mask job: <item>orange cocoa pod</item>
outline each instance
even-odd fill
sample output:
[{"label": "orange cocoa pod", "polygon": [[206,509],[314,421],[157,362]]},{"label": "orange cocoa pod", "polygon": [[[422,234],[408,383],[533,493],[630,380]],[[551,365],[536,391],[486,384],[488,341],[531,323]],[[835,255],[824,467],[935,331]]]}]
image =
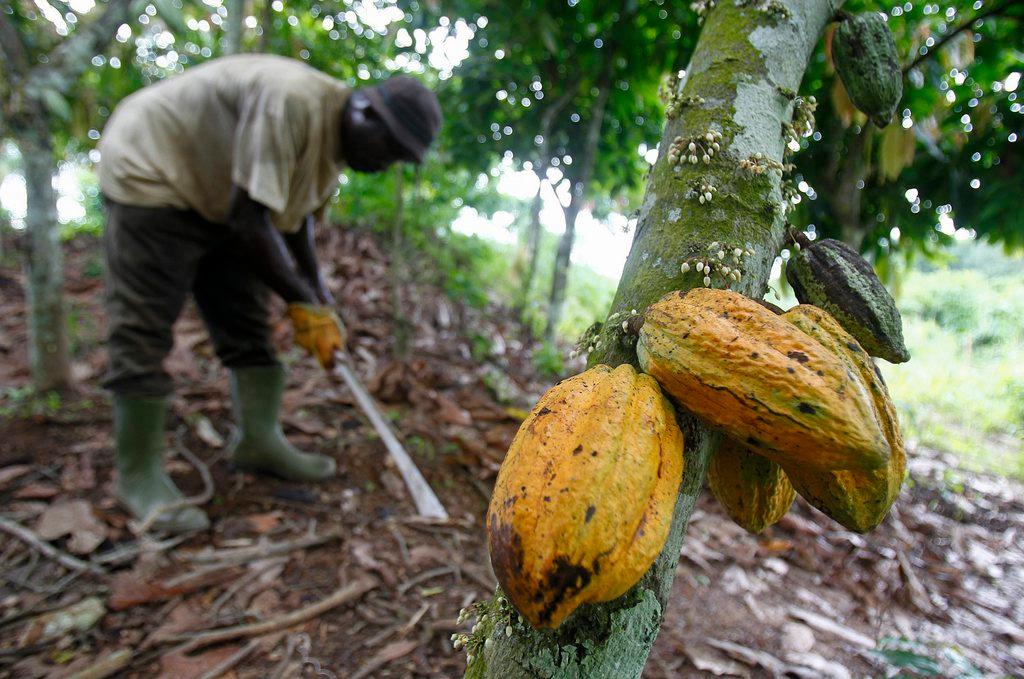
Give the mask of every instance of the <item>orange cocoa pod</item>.
[{"label": "orange cocoa pod", "polygon": [[794,489],[782,468],[777,464],[753,451],[732,439],[725,439],[714,454],[709,464],[707,479],[711,492],[724,508],[731,519],[750,533],[759,533],[782,518],[791,506],[795,496]]},{"label": "orange cocoa pod", "polygon": [[600,365],[561,382],[546,392],[520,427],[499,470],[487,517],[488,546],[494,571],[508,600],[534,627],[558,627],[580,604],[607,601],[623,595],[649,569],[667,539],[683,468],[683,438],[672,407],[652,377],[638,373],[629,364],[613,368]]},{"label": "orange cocoa pod", "polygon": [[867,386],[874,406],[874,416],[886,439],[890,452],[887,465],[874,470],[845,470],[823,471],[796,464],[784,465],[786,472],[796,491],[812,505],[848,529],[862,533],[869,531],[882,521],[899,492],[906,468],[906,457],[897,414],[878,369],[867,353],[845,329],[826,311],[811,305],[799,305],[786,312],[783,317],[836,353],[852,371],[856,371]]},{"label": "orange cocoa pod", "polygon": [[776,463],[825,470],[847,469],[874,470],[887,465],[891,448],[877,421],[872,395],[859,374],[820,341],[757,302],[735,292],[700,287],[686,292],[670,293],[647,309],[636,349],[642,369],[655,378],[672,399],[710,425]]}]

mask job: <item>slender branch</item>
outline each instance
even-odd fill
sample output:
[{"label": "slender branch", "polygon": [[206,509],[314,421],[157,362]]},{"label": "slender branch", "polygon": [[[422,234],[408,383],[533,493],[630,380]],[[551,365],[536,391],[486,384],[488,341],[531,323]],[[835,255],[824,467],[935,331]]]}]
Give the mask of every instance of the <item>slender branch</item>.
[{"label": "slender branch", "polygon": [[905,74],[933,55],[939,52],[944,45],[962,32],[969,29],[975,22],[999,14],[1019,0],[1005,0],[1005,1],[975,15],[971,18],[963,22],[951,31],[945,35],[923,54],[919,54],[916,58],[907,65],[903,67],[902,71]]},{"label": "slender branch", "polygon": [[105,575],[105,570],[94,564],[88,563],[50,545],[29,529],[17,522],[4,517],[0,516],[0,530],[17,538],[45,556],[56,561],[66,568],[76,571],[86,571],[98,575]]},{"label": "slender branch", "polygon": [[109,0],[105,9],[94,19],[86,25],[79,28],[67,39],[52,50],[46,63],[32,67],[28,74],[29,80],[35,83],[54,82],[59,85],[65,84],[75,79],[89,67],[91,57],[103,49],[109,42],[117,27],[130,19],[133,4],[143,4],[138,0]]},{"label": "slender branch", "polygon": [[28,70],[28,56],[20,32],[12,20],[10,15],[0,10],[0,55],[7,64],[9,69],[8,76],[14,75],[19,78],[23,77]]},{"label": "slender branch", "polygon": [[204,632],[194,635],[187,634],[169,638],[169,642],[186,642],[186,647],[180,650],[185,652],[239,638],[248,638],[261,636],[300,624],[339,606],[359,598],[364,594],[378,586],[378,581],[371,577],[365,576],[356,579],[346,586],[339,589],[327,597],[309,606],[263,622],[242,625]]}]

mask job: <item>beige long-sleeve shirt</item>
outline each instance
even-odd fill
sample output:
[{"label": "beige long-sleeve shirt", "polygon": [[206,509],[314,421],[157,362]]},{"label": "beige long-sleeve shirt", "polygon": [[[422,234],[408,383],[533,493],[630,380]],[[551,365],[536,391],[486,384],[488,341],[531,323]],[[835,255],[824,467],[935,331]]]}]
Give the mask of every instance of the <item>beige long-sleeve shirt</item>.
[{"label": "beige long-sleeve shirt", "polygon": [[139,91],[120,102],[104,130],[99,147],[101,154],[99,174],[102,192],[112,200],[130,205],[192,209],[211,222],[227,223],[233,184],[245,189],[252,199],[270,208],[274,225],[284,234],[298,231],[306,215],[320,213],[336,189],[343,162],[340,135],[341,112],[351,91],[346,85],[296,60],[270,55],[239,55],[216,59]]}]

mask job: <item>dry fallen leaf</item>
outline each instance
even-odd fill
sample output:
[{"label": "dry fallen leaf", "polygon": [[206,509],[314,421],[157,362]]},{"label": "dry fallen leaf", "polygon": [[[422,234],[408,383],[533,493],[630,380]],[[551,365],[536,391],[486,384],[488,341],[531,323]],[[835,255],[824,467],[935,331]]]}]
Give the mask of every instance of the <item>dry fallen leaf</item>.
[{"label": "dry fallen leaf", "polygon": [[252,530],[261,535],[268,533],[280,525],[281,515],[281,511],[273,511],[265,513],[249,515],[246,519]]},{"label": "dry fallen leaf", "polygon": [[241,647],[237,645],[223,646],[195,655],[189,655],[178,652],[170,652],[160,657],[161,679],[196,679],[204,675],[238,651]]},{"label": "dry fallen leaf", "polygon": [[106,610],[101,600],[93,596],[84,599],[72,605],[62,609],[41,615],[31,620],[26,626],[19,639],[19,646],[23,647],[38,643],[44,643],[61,637],[69,633],[76,632],[80,633],[91,629],[105,614]]},{"label": "dry fallen leaf", "polygon": [[85,499],[56,502],[45,510],[36,523],[35,528],[38,535],[45,540],[53,540],[70,534],[71,538],[67,545],[68,550],[76,554],[90,554],[106,539],[108,528],[93,513],[91,505]]}]

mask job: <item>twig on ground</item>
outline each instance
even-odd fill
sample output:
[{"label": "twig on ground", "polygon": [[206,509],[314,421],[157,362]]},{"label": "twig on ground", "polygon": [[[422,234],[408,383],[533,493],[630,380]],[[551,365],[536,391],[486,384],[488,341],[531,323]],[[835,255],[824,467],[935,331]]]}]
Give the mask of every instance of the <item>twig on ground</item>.
[{"label": "twig on ground", "polygon": [[185,429],[184,425],[177,429],[175,438],[177,451],[191,463],[198,470],[204,485],[204,489],[199,495],[182,498],[156,507],[137,525],[133,525],[134,522],[129,522],[129,527],[135,535],[140,536],[146,534],[156,521],[164,514],[193,506],[197,507],[207,503],[212,499],[214,491],[214,485],[208,466],[184,445],[184,433]]},{"label": "twig on ground", "polygon": [[405,594],[409,589],[418,584],[425,581],[438,576],[452,574],[456,574],[456,569],[451,566],[443,566],[437,568],[431,569],[423,572],[401,584],[396,590],[401,594]]},{"label": "twig on ground", "polygon": [[401,627],[397,630],[399,634],[403,636],[413,630],[429,609],[431,604],[425,602],[416,613]]},{"label": "twig on ground", "polygon": [[108,654],[90,666],[69,676],[65,679],[103,679],[114,675],[121,671],[131,660],[134,652],[130,649],[119,649]]},{"label": "twig on ground", "polygon": [[377,587],[379,583],[376,579],[364,576],[356,579],[324,599],[304,608],[292,612],[263,622],[237,626],[201,633],[197,635],[181,635],[169,638],[167,642],[186,642],[183,652],[189,652],[196,649],[239,638],[257,637],[291,627],[316,617],[334,608],[359,598],[367,592]]},{"label": "twig on ground", "polygon": [[199,679],[216,679],[225,674],[248,657],[254,651],[259,647],[260,643],[259,639],[254,639],[238,651],[225,659],[206,672],[200,675]]},{"label": "twig on ground", "polygon": [[185,557],[194,563],[213,563],[222,564],[247,562],[287,553],[296,550],[319,545],[339,539],[342,535],[337,531],[332,531],[321,534],[308,534],[292,540],[278,542],[262,541],[251,547],[231,548],[219,550],[205,550]]},{"label": "twig on ground", "polygon": [[283,679],[294,654],[296,649],[298,635],[290,635],[287,639],[284,651],[280,661],[270,675],[268,679]]},{"label": "twig on ground", "polygon": [[407,566],[410,562],[410,554],[404,537],[393,521],[390,521],[386,524],[388,529],[397,542],[403,561]]},{"label": "twig on ground", "polygon": [[130,562],[142,553],[155,554],[168,550],[190,538],[188,534],[175,536],[163,541],[153,540],[146,536],[127,544],[118,546],[106,552],[93,556],[90,561],[96,564],[117,566]]},{"label": "twig on ground", "polygon": [[96,575],[103,575],[107,572],[100,566],[86,562],[56,548],[46,542],[32,531],[18,523],[4,517],[0,516],[0,530],[16,537],[44,556],[56,561],[66,568],[77,571],[87,571]]},{"label": "twig on ground", "polygon": [[230,586],[213,602],[208,618],[213,621],[217,620],[221,609],[244,587],[250,584],[269,570],[288,561],[287,557],[272,559],[261,567],[251,571]]}]

